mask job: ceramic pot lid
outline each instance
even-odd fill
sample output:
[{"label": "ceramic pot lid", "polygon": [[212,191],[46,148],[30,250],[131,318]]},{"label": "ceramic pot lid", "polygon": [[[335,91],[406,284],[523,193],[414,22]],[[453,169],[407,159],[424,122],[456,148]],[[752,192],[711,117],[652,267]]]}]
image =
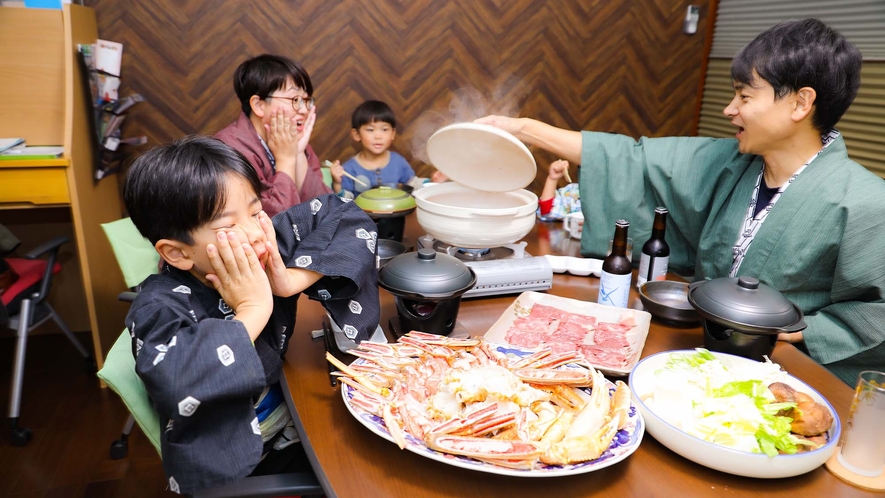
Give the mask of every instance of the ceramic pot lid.
[{"label": "ceramic pot lid", "polygon": [[792,302],[779,291],[765,284],[760,283],[757,278],[746,276],[735,278],[719,278],[692,284],[689,291],[690,301],[699,311],[734,322],[760,327],[768,327],[774,329],[790,326],[801,320],[801,316]]},{"label": "ceramic pot lid", "polygon": [[523,143],[511,134],[490,125],[471,123],[457,123],[439,129],[427,141],[427,151],[431,164],[444,173],[452,180],[474,189],[493,192],[508,192],[524,188],[534,180],[536,175],[536,163],[531,153]]},{"label": "ceramic pot lid", "polygon": [[403,211],[413,210],[416,206],[414,197],[402,190],[386,186],[381,186],[364,191],[358,195],[354,201],[357,205],[365,211],[371,213],[395,213]]},{"label": "ceramic pot lid", "polygon": [[379,282],[384,288],[393,292],[439,298],[459,295],[471,288],[475,282],[475,275],[468,266],[453,256],[441,253],[429,248],[423,248],[417,251],[398,255],[383,267],[379,274]]}]

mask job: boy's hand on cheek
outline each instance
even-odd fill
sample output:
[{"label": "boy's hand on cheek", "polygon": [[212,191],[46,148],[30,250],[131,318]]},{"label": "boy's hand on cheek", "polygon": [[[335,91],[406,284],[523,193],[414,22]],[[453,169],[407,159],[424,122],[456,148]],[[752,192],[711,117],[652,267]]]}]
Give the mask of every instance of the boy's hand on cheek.
[{"label": "boy's hand on cheek", "polygon": [[273,294],[282,297],[289,297],[301,292],[318,280],[322,276],[313,272],[306,270],[287,268],[282,260],[279,252],[272,222],[265,212],[259,214],[259,222],[266,236],[267,259],[265,269]]},{"label": "boy's hand on cheek", "polygon": [[273,303],[270,284],[252,247],[248,244],[242,244],[235,232],[218,232],[216,236],[217,244],[207,246],[207,254],[215,273],[206,276],[228,305],[236,311],[236,319],[244,323],[253,342],[262,331],[270,317],[273,307]]}]

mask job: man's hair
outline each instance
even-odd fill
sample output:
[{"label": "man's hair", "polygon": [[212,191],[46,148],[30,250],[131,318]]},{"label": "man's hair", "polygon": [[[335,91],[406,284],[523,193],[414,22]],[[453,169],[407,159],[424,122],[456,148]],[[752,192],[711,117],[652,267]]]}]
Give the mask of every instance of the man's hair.
[{"label": "man's hair", "polygon": [[241,103],[241,107],[246,116],[251,116],[250,98],[255,94],[264,101],[272,92],[284,88],[288,78],[292,78],[294,84],[304,90],[308,96],[313,96],[313,87],[307,71],[298,63],[286,57],[268,54],[264,54],[245,61],[238,66],[234,73],[233,79],[234,89]]},{"label": "man's hair", "polygon": [[193,245],[193,232],[214,219],[223,211],[229,176],[233,175],[244,179],[259,196],[263,187],[254,169],[242,154],[215,138],[193,135],[149,150],[134,161],[129,170],[125,182],[123,195],[126,208],[132,221],[142,235],[154,244],[161,239],[171,239]]},{"label": "man's hair", "polygon": [[354,111],[352,115],[352,128],[358,130],[361,126],[375,122],[382,122],[390,124],[396,130],[396,122],[394,113],[390,106],[383,102],[375,100],[368,100],[359,105]]},{"label": "man's hair", "polygon": [[833,128],[854,100],[859,89],[862,58],[860,51],[842,35],[819,20],[811,18],[782,22],[761,33],[737,53],[732,63],[732,80],[749,85],[754,79],[754,71],[774,88],[776,101],[803,87],[813,88],[816,93],[812,125],[823,134]]}]

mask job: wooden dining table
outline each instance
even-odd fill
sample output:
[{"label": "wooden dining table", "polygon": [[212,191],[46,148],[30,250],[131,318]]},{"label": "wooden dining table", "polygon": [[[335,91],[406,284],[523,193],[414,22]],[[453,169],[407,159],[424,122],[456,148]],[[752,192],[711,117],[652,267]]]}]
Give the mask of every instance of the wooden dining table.
[{"label": "wooden dining table", "polygon": [[[710,469],[686,459],[670,450],[646,432],[638,449],[626,459],[611,466],[587,473],[557,477],[513,477],[455,467],[405,450],[373,433],[353,417],[345,406],[339,388],[331,386],[323,338],[313,339],[310,331],[320,329],[326,315],[320,304],[302,297],[299,302],[296,327],[284,362],[284,391],[310,461],[328,497],[506,497],[663,496],[798,496],[860,496],[873,494],[844,483],[822,466],[806,474],[790,478],[774,479],[747,478]],[[778,343],[771,358],[790,373],[812,386],[834,406],[844,427],[854,390],[789,343]],[[482,336],[514,301],[518,294],[462,299],[457,321],[473,336]],[[653,319],[641,357],[664,351],[703,346],[703,333],[700,327],[669,324]],[[579,255],[579,241],[570,238],[560,223],[538,222],[525,239],[529,254]],[[595,277],[555,273],[550,294],[587,301],[596,301],[599,280]],[[385,325],[396,313],[393,297],[381,289],[381,323]],[[423,234],[414,216],[409,215],[406,226],[406,244]],[[636,289],[631,292],[630,307],[639,307]],[[395,339],[390,331],[386,331],[389,340]]]}]

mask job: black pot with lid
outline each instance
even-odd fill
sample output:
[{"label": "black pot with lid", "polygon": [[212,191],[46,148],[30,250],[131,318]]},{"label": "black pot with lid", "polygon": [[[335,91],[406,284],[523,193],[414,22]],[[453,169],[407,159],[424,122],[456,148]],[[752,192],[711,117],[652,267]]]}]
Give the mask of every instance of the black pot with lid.
[{"label": "black pot with lid", "polygon": [[378,235],[380,239],[402,241],[405,224],[405,217],[416,209],[416,201],[410,193],[403,190],[386,186],[380,186],[365,191],[359,194],[354,201],[362,209],[378,224]]},{"label": "black pot with lid", "polygon": [[707,349],[741,356],[761,361],[773,351],[779,333],[798,332],[806,328],[803,311],[780,292],[749,275],[736,278],[721,278],[691,283],[688,293],[688,300],[703,318],[704,344]]},{"label": "black pot with lid", "polygon": [[402,333],[414,330],[442,335],[449,335],[454,328],[460,305],[461,296],[476,284],[476,276],[473,270],[455,257],[435,251],[429,248],[423,248],[415,252],[409,252],[395,257],[379,271],[379,285],[394,296]]}]

